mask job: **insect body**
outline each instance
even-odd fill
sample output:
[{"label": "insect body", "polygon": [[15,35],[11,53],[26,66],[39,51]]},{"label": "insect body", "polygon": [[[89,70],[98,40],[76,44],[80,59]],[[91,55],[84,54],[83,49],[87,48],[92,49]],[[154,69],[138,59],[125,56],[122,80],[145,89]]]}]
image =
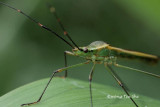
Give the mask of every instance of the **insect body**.
[{"label": "insect body", "polygon": [[[140,70],[117,64],[116,61],[119,58],[129,58],[142,60],[148,62],[157,63],[159,59],[157,56],[143,53],[139,52],[126,50],[119,48],[113,47],[106,43],[101,41],[96,41],[92,43],[88,46],[84,47],[79,47],[71,38],[64,28],[62,23],[60,21],[55,11],[55,8],[51,6],[49,6],[50,10],[54,15],[59,23],[61,27],[64,32],[64,34],[70,41],[70,42],[66,40],[55,32],[49,28],[40,23],[29,16],[22,11],[11,6],[2,2],[0,2],[0,4],[5,6],[16,11],[20,13],[35,23],[42,28],[48,31],[53,34],[57,37],[63,41],[69,46],[72,48],[72,52],[66,51],[64,52],[65,60],[65,67],[54,71],[52,75],[42,93],[37,101],[29,103],[23,104],[21,106],[29,105],[38,103],[39,102],[40,102],[48,86],[55,75],[57,73],[65,71],[65,77],[67,77],[67,70],[71,68],[81,66],[92,62],[93,64],[93,66],[90,72],[89,77],[90,96],[90,101],[91,107],[93,107],[92,96],[92,90],[91,83],[95,66],[97,64],[103,64],[104,62],[104,65],[109,73],[111,74],[118,84],[128,96],[135,106],[137,107],[139,106],[132,98],[126,89],[126,88],[120,80],[114,73],[112,68],[111,65],[115,65],[115,66],[123,68],[132,70],[146,74],[152,76],[160,78],[160,76],[155,74]],[[69,55],[85,58],[84,59],[87,61],[79,64],[76,64],[71,66],[67,66],[67,60],[66,56]]]},{"label": "insect body", "polygon": [[157,63],[159,59],[158,58],[157,56],[143,53],[139,52],[126,50],[119,48],[113,47],[106,43],[102,41],[94,41],[96,42],[92,42],[89,46],[85,47],[79,47],[84,50],[86,51],[81,51],[76,48],[77,49],[73,49],[73,54],[76,56],[80,56],[86,59],[91,60],[94,62],[95,61],[109,62],[113,62],[115,63],[117,57],[125,58],[138,59],[144,61],[148,61],[146,62],[150,63],[152,62]]}]

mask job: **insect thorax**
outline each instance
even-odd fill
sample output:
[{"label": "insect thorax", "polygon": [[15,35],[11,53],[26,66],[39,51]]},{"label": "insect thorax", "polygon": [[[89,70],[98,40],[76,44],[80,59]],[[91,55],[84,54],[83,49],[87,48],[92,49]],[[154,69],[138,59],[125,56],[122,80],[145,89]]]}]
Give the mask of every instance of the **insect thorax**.
[{"label": "insect thorax", "polygon": [[[111,64],[116,62],[116,59],[117,57],[113,55],[111,51],[108,49],[104,47],[102,48],[93,48],[95,49],[86,47],[81,47],[83,50],[83,48],[87,48],[88,50],[88,52],[84,52],[79,50],[75,51],[72,52],[77,56],[81,57],[87,60],[89,60],[96,63],[100,64],[104,63]],[[100,47],[102,47],[101,45]]]}]

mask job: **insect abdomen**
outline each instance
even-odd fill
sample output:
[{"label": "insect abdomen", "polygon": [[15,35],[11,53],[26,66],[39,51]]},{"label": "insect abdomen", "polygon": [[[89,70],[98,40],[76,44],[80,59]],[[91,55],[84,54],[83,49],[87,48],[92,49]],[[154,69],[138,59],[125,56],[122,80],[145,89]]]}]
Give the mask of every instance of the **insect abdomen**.
[{"label": "insect abdomen", "polygon": [[121,53],[120,52],[119,57],[131,59],[138,59],[142,61],[144,61],[148,63],[158,63],[158,59],[159,60],[157,56],[157,58],[149,57],[142,56],[132,55],[124,53]]},{"label": "insect abdomen", "polygon": [[138,59],[142,61],[144,61],[148,63],[158,63],[159,59],[160,60],[157,56],[143,53],[139,52],[126,50],[119,48],[113,47],[109,47],[112,52],[118,57],[125,58],[134,59]]}]

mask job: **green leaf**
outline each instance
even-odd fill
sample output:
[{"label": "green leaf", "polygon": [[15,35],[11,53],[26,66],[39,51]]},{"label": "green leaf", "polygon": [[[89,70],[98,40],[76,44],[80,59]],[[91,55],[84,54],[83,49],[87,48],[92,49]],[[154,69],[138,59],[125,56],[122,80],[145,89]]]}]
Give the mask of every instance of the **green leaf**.
[{"label": "green leaf", "polygon": [[[55,77],[52,81],[47,90],[42,98],[41,102],[38,103],[30,106],[31,107],[81,107],[90,107],[90,106],[89,83],[87,82],[82,81],[73,79],[64,79]],[[28,103],[35,101],[38,99],[47,82],[48,82],[48,77],[47,79],[43,79],[26,85],[16,89],[12,91],[1,97],[0,98],[0,107],[20,107],[21,104]],[[135,107],[133,103],[129,100],[131,99],[125,97],[125,93],[121,90],[117,89],[114,87],[106,86],[98,84],[92,83],[93,97],[93,103],[94,107]],[[157,105],[160,105],[160,102],[154,99],[143,96],[136,93],[130,93],[131,95],[135,95],[139,98],[134,98],[134,99],[139,106],[144,107],[157,107]],[[117,98],[112,98],[115,97]]]}]

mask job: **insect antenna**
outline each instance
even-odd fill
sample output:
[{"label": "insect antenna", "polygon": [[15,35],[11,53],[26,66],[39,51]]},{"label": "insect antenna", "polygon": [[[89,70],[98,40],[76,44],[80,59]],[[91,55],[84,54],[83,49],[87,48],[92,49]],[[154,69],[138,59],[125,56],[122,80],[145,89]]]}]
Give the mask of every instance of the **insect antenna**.
[{"label": "insect antenna", "polygon": [[53,13],[53,14],[55,17],[60,26],[63,31],[65,36],[67,36],[67,37],[74,45],[74,46],[80,50],[83,50],[79,48],[79,47],[72,39],[69,35],[65,28],[64,27],[64,26],[61,21],[56,12],[56,11],[55,7],[54,7],[49,4],[47,4],[49,8],[51,13]]},{"label": "insect antenna", "polygon": [[0,2],[0,4],[1,4],[7,7],[16,11],[20,13],[32,21],[37,24],[42,28],[50,32],[62,40],[71,47],[72,47],[73,50],[75,48],[70,44],[72,43],[70,43],[60,36],[55,32],[49,28],[43,25],[39,22],[34,19],[26,14],[22,11],[11,6],[2,2]]}]

